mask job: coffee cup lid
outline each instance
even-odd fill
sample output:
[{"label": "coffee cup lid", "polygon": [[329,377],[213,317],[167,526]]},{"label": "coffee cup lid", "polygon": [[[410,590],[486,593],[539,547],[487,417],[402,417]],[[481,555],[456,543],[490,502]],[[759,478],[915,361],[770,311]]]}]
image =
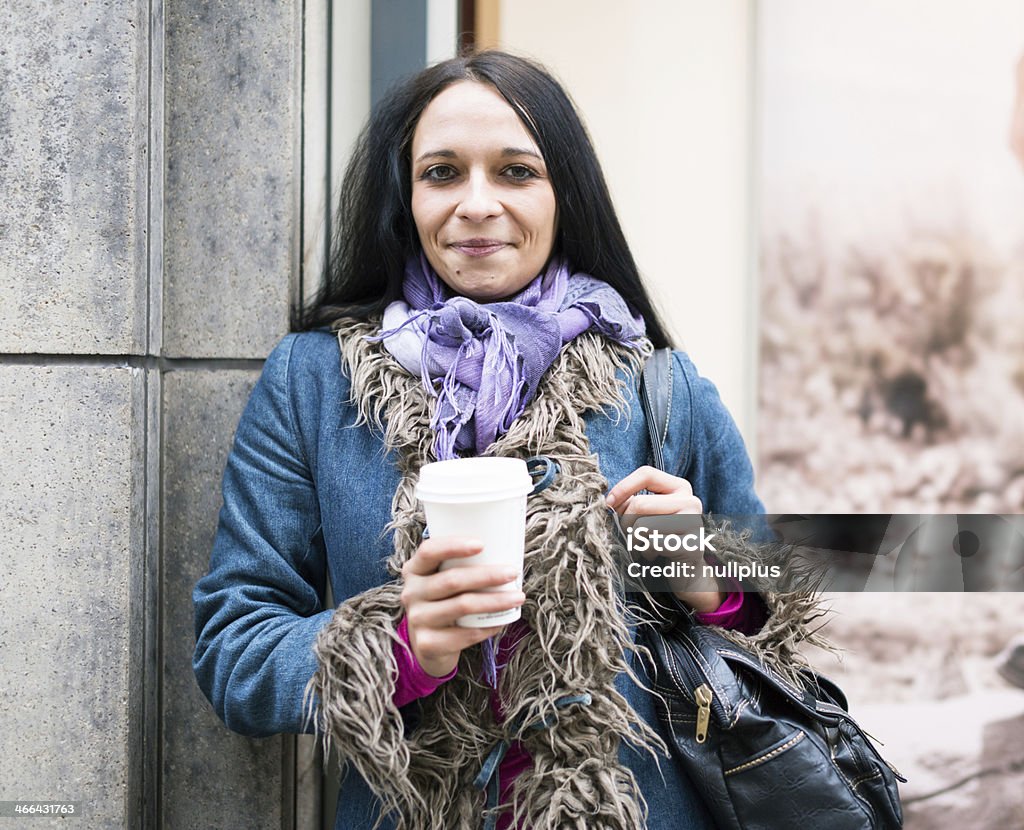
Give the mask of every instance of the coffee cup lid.
[{"label": "coffee cup lid", "polygon": [[527,495],[533,487],[533,481],[523,459],[502,457],[475,457],[430,463],[421,468],[419,481],[416,487],[416,495],[420,500],[455,503],[497,500]]}]

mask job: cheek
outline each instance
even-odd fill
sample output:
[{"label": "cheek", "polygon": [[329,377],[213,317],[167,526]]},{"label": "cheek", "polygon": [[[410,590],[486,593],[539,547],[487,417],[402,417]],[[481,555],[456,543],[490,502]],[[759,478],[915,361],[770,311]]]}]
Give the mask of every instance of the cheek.
[{"label": "cheek", "polygon": [[509,211],[523,232],[538,244],[549,244],[553,241],[557,228],[557,209],[553,194],[545,194],[537,193],[513,203],[507,203]]},{"label": "cheek", "polygon": [[559,219],[557,205],[552,201],[550,212],[550,219],[548,225],[548,232],[551,239],[553,239],[557,235],[558,227],[558,221]]},{"label": "cheek", "polygon": [[411,210],[414,223],[421,241],[435,233],[439,227],[436,206],[428,194],[414,186],[411,199]]},{"label": "cheek", "polygon": [[537,226],[538,235],[545,240],[553,239],[557,230],[558,215],[557,206],[553,191],[549,189],[538,201],[537,210],[538,221]]}]

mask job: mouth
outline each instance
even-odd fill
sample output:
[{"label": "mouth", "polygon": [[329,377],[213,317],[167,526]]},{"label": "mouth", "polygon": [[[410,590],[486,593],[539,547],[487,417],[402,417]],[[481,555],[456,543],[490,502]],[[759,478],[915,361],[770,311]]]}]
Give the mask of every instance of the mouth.
[{"label": "mouth", "polygon": [[451,243],[449,247],[467,256],[474,257],[484,257],[500,251],[509,244],[500,240],[483,238],[472,238]]}]

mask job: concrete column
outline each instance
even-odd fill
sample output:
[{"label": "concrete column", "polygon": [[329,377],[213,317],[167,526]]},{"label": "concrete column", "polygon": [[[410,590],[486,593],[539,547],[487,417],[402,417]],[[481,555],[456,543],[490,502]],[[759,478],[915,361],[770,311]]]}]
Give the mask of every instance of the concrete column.
[{"label": "concrete column", "polygon": [[40,363],[0,365],[0,456],[4,459],[0,500],[0,538],[3,542],[0,582],[0,800],[79,801],[82,817],[74,826],[98,828],[140,826],[129,820],[141,808],[144,722],[144,609],[146,373],[128,366]]},{"label": "concrete column", "polygon": [[133,0],[113,0],[109,3],[13,4],[0,17],[0,351],[5,353],[114,354],[139,353],[145,346],[147,281],[148,65],[149,46],[147,4]]},{"label": "concrete column", "polygon": [[215,717],[192,679],[192,585],[206,567],[220,502],[219,480],[235,424],[265,356],[286,330],[289,301],[300,292],[301,185],[302,1],[86,0],[75,4],[10,4],[0,20],[0,482],[0,800],[78,801],[81,818],[60,826],[271,828],[310,826],[320,820],[318,797],[304,798],[296,761],[308,748],[289,735],[254,741],[230,733]]},{"label": "concrete column", "polygon": [[120,2],[8,6],[0,17],[0,453],[0,541],[0,800],[78,801],[81,816],[74,825],[101,828],[139,826],[145,783],[147,610],[145,606],[147,541],[147,371],[128,355],[144,354],[147,328],[147,197],[149,158],[149,23],[146,3]]},{"label": "concrete column", "polygon": [[264,358],[286,329],[288,305],[298,281],[301,169],[301,0],[226,2],[198,0],[164,0],[166,33],[164,79],[165,136],[164,193],[163,354],[175,357]]}]

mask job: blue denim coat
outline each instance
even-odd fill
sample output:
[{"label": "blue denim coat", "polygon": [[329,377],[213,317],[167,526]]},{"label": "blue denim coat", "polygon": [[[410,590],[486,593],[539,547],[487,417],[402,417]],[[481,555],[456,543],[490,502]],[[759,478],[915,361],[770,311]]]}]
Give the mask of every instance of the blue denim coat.
[{"label": "blue denim coat", "polygon": [[[385,564],[393,548],[390,536],[381,533],[391,516],[391,500],[400,479],[393,455],[385,455],[379,438],[365,425],[355,426],[356,412],[349,400],[349,383],[341,371],[337,338],[325,330],[286,336],[270,355],[240,421],[223,479],[223,503],[208,573],[193,589],[197,641],[192,665],[200,687],[228,728],[249,737],[313,731],[302,719],[303,691],[316,666],[312,648],[317,634],[334,612],[324,604],[328,578],[338,604],[389,579]],[[753,472],[741,436],[711,382],[700,377],[686,354],[676,351],[670,428],[664,450],[669,471],[688,479],[708,512],[750,515],[764,511],[753,489]],[[713,827],[683,771],[669,759],[654,760],[623,745],[620,760],[632,769],[649,805],[650,830]],[[610,486],[650,460],[645,423],[637,395],[633,395],[630,418],[616,421],[611,412],[587,414],[587,436]],[[356,771],[350,768],[341,787],[335,830],[370,829],[377,813],[377,801]],[[658,723],[650,695],[622,675],[618,687],[641,717],[653,724]]]}]

